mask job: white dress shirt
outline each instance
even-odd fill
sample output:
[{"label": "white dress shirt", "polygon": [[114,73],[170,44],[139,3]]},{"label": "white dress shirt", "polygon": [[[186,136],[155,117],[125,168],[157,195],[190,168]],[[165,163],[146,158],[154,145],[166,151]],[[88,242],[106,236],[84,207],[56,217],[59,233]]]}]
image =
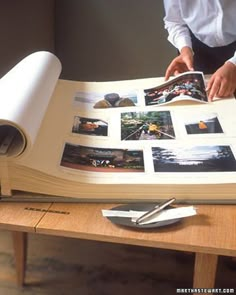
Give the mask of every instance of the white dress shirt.
[{"label": "white dress shirt", "polygon": [[[179,51],[185,46],[192,48],[192,44],[189,29],[190,29],[197,39],[210,47],[215,47],[224,46],[236,41],[236,0],[164,0],[165,15],[164,19],[165,27],[168,31],[169,34],[168,39]],[[228,60],[232,62],[236,65],[236,51],[234,56]]]}]

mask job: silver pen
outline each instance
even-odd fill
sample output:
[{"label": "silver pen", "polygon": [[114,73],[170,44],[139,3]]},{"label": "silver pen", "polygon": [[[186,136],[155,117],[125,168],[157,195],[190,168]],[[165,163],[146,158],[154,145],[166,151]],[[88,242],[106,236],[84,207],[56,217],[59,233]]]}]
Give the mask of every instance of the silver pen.
[{"label": "silver pen", "polygon": [[145,220],[160,212],[161,211],[166,207],[172,203],[177,199],[174,198],[172,198],[168,200],[155,206],[154,208],[140,216],[136,221],[136,224],[140,224],[141,223]]}]

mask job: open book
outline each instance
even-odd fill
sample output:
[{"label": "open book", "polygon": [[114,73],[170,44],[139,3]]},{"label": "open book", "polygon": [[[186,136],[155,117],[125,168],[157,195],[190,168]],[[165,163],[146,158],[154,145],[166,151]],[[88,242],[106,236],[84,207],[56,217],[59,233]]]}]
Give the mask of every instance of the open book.
[{"label": "open book", "polygon": [[163,78],[154,78],[124,81],[94,82],[83,82],[60,80],[61,63],[56,57],[48,52],[37,52],[25,58],[0,80],[0,171],[2,195],[11,195],[16,191],[93,200],[141,201],[162,199],[172,196],[182,200],[203,200],[214,202],[228,200],[232,203],[236,197],[236,144],[235,115],[236,103],[234,98],[223,99],[208,103],[203,73],[197,72],[189,72],[165,82]]}]

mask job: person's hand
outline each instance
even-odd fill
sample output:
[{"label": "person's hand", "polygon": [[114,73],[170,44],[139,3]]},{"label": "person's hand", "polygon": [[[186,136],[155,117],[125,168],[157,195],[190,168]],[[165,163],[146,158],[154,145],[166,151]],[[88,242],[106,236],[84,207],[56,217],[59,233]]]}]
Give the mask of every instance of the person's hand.
[{"label": "person's hand", "polygon": [[223,98],[224,97],[228,97],[232,96],[236,88],[236,65],[230,62],[227,62],[217,70],[211,77],[207,85],[208,98],[210,101],[215,97]]},{"label": "person's hand", "polygon": [[173,59],[169,66],[168,67],[165,74],[165,80],[168,80],[171,75],[177,75],[184,72],[189,71],[193,71],[193,52],[191,48],[186,46],[181,49],[180,55]]}]

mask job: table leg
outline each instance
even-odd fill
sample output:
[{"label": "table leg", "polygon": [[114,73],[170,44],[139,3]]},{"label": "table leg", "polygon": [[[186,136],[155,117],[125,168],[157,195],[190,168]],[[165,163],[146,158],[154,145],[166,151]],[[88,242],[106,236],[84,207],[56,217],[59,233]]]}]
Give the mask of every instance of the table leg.
[{"label": "table leg", "polygon": [[26,262],[27,250],[27,233],[23,232],[12,232],[13,242],[14,251],[15,259],[16,272],[17,278],[17,282],[18,286],[22,286],[24,285],[25,277]]},{"label": "table leg", "polygon": [[193,288],[214,288],[215,282],[216,271],[217,269],[218,255],[211,254],[197,253],[196,252],[195,257],[194,275],[193,282]]}]

